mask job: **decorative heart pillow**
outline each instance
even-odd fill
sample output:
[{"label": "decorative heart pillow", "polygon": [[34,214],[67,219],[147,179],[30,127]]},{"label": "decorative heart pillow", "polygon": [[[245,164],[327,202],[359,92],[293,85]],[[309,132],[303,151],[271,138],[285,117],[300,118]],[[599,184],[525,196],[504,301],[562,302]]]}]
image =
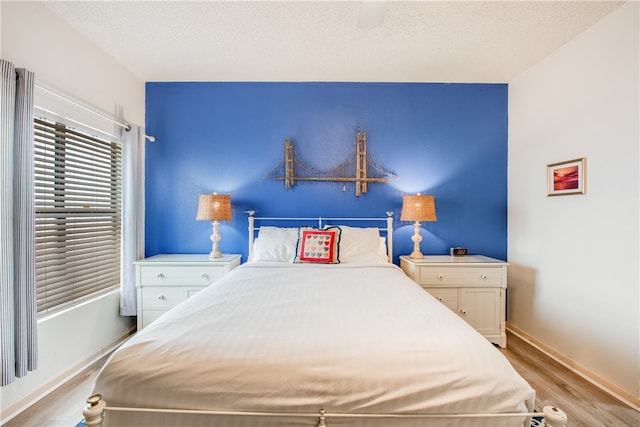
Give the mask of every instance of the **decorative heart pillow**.
[{"label": "decorative heart pillow", "polygon": [[337,227],[331,227],[324,229],[320,229],[305,227],[299,228],[299,234],[294,262],[297,263],[322,263],[335,264],[340,262],[338,252],[341,230]]}]

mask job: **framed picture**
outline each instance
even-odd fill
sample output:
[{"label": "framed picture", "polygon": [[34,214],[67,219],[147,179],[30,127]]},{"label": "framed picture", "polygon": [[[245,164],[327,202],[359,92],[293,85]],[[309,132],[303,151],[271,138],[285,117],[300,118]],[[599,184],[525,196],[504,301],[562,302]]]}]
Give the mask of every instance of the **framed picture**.
[{"label": "framed picture", "polygon": [[547,165],[547,196],[553,196],[575,194],[585,194],[586,190],[586,158],[576,159]]}]

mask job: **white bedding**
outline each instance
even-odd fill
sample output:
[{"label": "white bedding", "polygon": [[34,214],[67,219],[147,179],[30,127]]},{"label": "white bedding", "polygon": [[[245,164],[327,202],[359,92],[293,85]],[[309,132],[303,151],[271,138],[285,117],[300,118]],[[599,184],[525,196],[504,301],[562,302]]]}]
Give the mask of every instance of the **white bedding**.
[{"label": "white bedding", "polygon": [[[124,344],[110,359],[96,381],[95,392],[101,393],[109,406],[279,412],[317,412],[322,408],[329,412],[366,413],[422,413],[531,412],[536,393],[515,371],[501,353],[456,315],[407,278],[399,268],[391,264],[348,264],[324,265],[253,262],[240,266],[212,285],[164,315]],[[162,419],[145,414],[133,416],[109,412],[105,421],[106,426],[157,426],[161,425],[262,426],[315,425],[318,420],[310,418],[278,419],[192,416],[188,419],[162,415]],[[329,419],[328,426],[427,425],[418,421]],[[523,425],[522,419],[429,421],[430,425]]]}]

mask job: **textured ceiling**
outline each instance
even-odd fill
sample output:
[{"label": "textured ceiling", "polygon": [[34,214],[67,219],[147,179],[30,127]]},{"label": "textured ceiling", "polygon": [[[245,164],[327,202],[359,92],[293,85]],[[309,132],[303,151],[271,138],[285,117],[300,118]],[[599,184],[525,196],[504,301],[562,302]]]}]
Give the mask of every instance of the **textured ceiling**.
[{"label": "textured ceiling", "polygon": [[[507,82],[624,3],[612,1],[389,1],[378,4],[384,15],[372,8],[373,22],[358,24],[363,1],[199,1],[55,1],[44,3],[78,31],[115,58],[144,81],[384,81],[407,82]],[[376,26],[375,15],[383,21]]]}]

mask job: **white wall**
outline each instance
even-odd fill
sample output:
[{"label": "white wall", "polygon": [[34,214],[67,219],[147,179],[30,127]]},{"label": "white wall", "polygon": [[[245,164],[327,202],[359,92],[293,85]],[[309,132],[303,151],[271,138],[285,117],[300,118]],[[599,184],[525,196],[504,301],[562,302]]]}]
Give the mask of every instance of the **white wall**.
[{"label": "white wall", "polygon": [[[36,82],[44,82],[112,114],[121,111],[129,122],[144,125],[144,83],[65,24],[40,3],[20,2],[0,2],[1,32],[1,53],[3,59],[11,61],[18,67],[24,67],[36,73]],[[29,403],[79,369],[88,361],[101,354],[126,335],[135,327],[134,319],[119,317],[119,294],[114,292],[75,309],[39,321],[39,369],[0,390],[2,421],[7,420]],[[80,409],[83,402],[78,402]]]},{"label": "white wall", "polygon": [[[639,194],[639,3],[634,1],[624,5],[509,83],[508,259],[510,263],[508,302],[508,320],[511,325],[564,358],[578,370],[600,381],[636,405],[640,396]],[[587,195],[546,197],[546,164],[587,157]]]},{"label": "white wall", "polygon": [[121,109],[126,119],[135,124],[144,125],[144,82],[129,71],[61,20],[40,2],[4,2],[0,2],[2,25],[1,30],[2,58],[11,61],[18,67],[27,68],[35,73],[37,82],[47,83],[108,112],[115,113]]}]

